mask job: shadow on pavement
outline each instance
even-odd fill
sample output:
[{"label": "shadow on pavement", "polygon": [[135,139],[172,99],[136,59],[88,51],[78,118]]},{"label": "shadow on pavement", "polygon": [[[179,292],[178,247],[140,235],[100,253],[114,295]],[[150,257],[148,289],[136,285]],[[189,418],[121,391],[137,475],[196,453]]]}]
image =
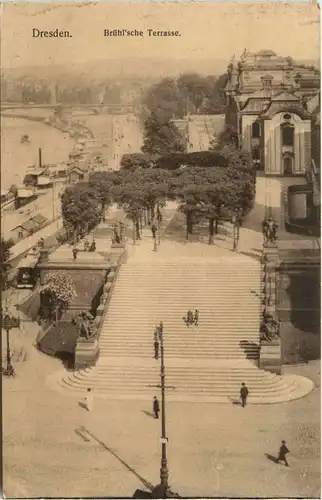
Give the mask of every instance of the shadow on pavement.
[{"label": "shadow on pavement", "polygon": [[235,399],[231,397],[229,398],[232,404],[238,406],[242,406],[241,401],[237,399]]},{"label": "shadow on pavement", "polygon": [[266,458],[271,461],[277,464],[278,463],[276,457],[271,455],[272,454],[269,454],[265,453]]},{"label": "shadow on pavement", "polygon": [[[82,426],[75,430],[75,431],[79,436],[80,434],[85,441],[85,435],[88,440],[88,437],[95,441],[99,444],[107,451],[111,454],[129,471],[140,480],[144,487],[151,491],[154,489],[154,485],[141,476],[136,470],[127,463],[114,451],[110,448],[102,441],[93,434],[87,429]],[[141,490],[136,490],[139,491]]]},{"label": "shadow on pavement", "polygon": [[146,410],[142,410],[143,413],[148,416],[152,418],[155,418],[155,415],[152,413]]}]

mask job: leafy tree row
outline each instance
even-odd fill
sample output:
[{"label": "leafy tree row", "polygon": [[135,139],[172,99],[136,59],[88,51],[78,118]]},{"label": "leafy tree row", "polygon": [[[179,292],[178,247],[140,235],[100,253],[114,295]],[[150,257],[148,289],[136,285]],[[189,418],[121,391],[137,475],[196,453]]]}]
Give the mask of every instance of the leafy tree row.
[{"label": "leafy tree row", "polygon": [[252,206],[255,193],[255,178],[252,168],[251,157],[243,151],[227,148],[213,154],[213,163],[205,166],[199,166],[195,158],[190,165],[172,170],[165,168],[156,168],[150,164],[131,165],[130,169],[124,161],[124,167],[117,172],[96,172],[91,175],[88,183],[82,182],[67,188],[62,197],[62,211],[65,227],[72,230],[75,236],[81,232],[86,232],[97,224],[111,204],[115,203],[122,208],[133,224],[135,238],[140,239],[140,222],[143,211],[148,211],[153,219],[161,207],[165,205],[167,199],[178,200],[179,210],[185,214],[187,237],[192,232],[194,223],[202,218],[209,220],[209,244],[218,230],[219,222],[231,216],[233,211],[238,210],[245,215]]}]

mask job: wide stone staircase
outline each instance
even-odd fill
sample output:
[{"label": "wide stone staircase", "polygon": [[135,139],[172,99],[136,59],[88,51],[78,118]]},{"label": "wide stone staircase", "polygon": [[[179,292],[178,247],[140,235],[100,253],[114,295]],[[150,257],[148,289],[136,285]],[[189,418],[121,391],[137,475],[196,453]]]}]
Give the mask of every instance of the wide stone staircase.
[{"label": "wide stone staircase", "polygon": [[[164,327],[164,346],[166,373],[167,399],[175,401],[203,401],[228,402],[238,399],[240,384],[245,381],[250,391],[249,403],[269,403],[293,399],[292,393],[298,392],[299,388],[295,378],[281,377],[261,370],[256,366],[259,354],[260,290],[260,271],[258,262],[248,257],[228,253],[215,259],[193,258],[176,258],[166,261],[132,262],[122,265],[100,336],[100,357],[95,367],[61,375],[58,381],[61,388],[77,393],[84,393],[87,387],[92,387],[97,396],[127,399],[150,399],[159,392],[160,376],[160,360],[155,360],[153,347],[155,326],[162,320]],[[187,327],[184,321],[188,309],[199,309],[199,325]]]}]

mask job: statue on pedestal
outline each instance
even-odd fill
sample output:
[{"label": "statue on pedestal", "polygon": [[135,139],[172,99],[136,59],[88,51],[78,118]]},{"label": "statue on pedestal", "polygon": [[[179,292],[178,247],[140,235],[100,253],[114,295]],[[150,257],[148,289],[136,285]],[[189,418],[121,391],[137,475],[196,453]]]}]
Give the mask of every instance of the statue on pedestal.
[{"label": "statue on pedestal", "polygon": [[279,321],[278,321],[270,314],[268,314],[264,312],[263,317],[263,319],[260,328],[260,340],[262,341],[266,341],[271,343],[272,341],[280,338],[280,326]]},{"label": "statue on pedestal", "polygon": [[276,243],[277,237],[277,230],[278,226],[272,218],[273,217],[267,217],[269,218],[265,218],[262,224],[262,229],[265,243]]},{"label": "statue on pedestal", "polygon": [[79,336],[86,339],[90,339],[93,333],[93,325],[94,317],[88,312],[82,312],[75,318],[74,322],[78,327]]}]

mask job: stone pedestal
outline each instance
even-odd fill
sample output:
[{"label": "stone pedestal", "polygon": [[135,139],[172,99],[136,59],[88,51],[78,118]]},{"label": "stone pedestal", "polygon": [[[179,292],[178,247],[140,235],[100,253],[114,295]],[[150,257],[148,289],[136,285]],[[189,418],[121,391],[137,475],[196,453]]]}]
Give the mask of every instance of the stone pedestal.
[{"label": "stone pedestal", "polygon": [[98,341],[96,338],[92,340],[88,339],[79,338],[77,341],[75,353],[75,359],[74,368],[77,370],[83,368],[87,366],[91,366],[95,364],[99,356],[99,346]]},{"label": "stone pedestal", "polygon": [[281,343],[280,339],[276,339],[271,342],[261,341],[260,353],[259,362],[259,368],[266,370],[279,375],[283,374],[282,362]]}]

